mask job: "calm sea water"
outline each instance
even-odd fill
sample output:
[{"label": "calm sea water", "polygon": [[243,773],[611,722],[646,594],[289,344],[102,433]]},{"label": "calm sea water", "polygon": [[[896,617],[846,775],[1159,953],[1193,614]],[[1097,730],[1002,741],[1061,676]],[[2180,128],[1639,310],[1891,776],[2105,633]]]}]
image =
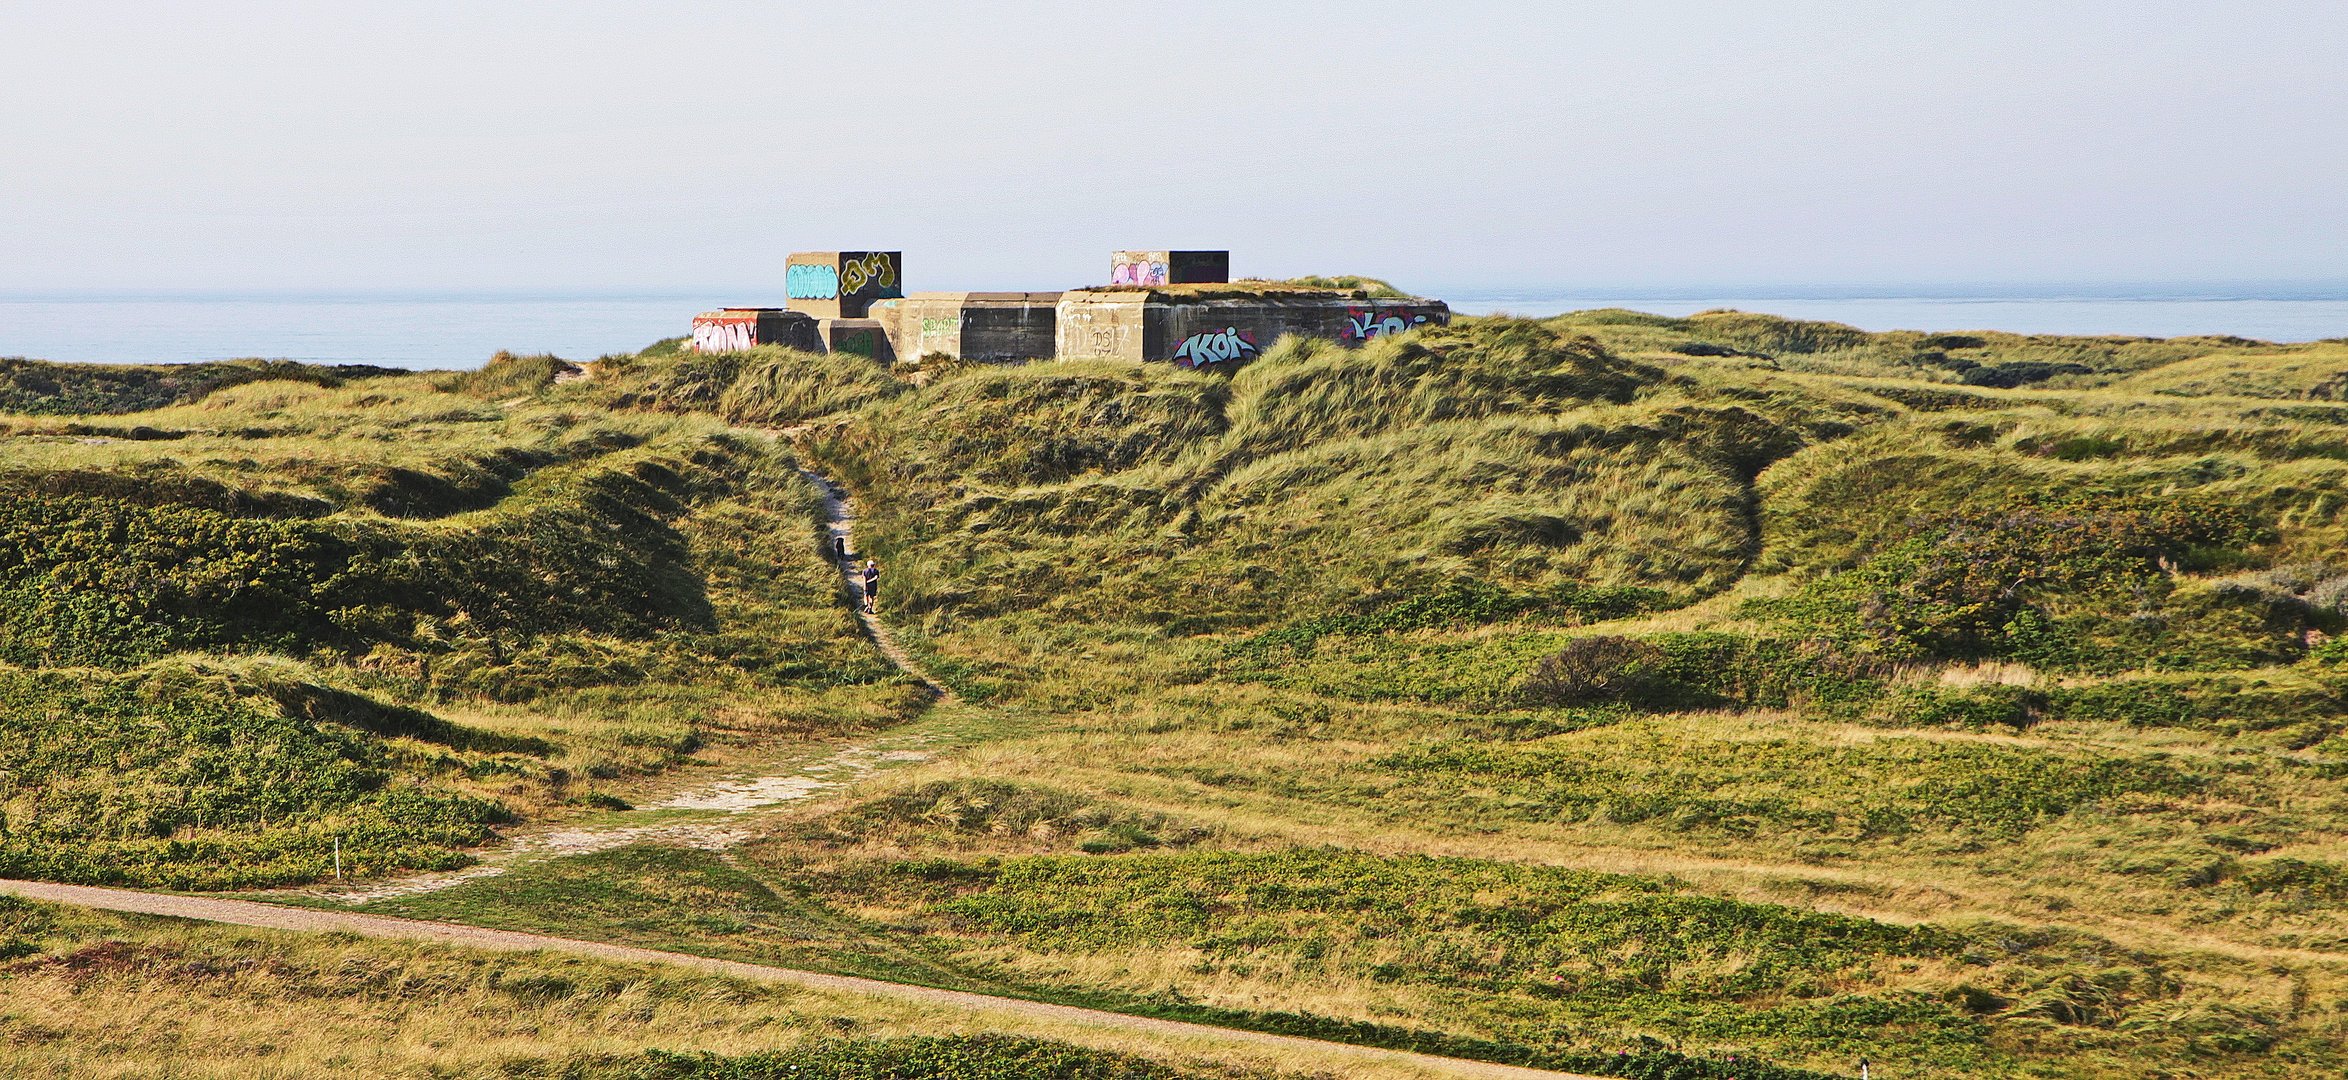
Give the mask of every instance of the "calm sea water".
[{"label": "calm sea water", "polygon": [[[135,298],[89,297],[0,298],[0,355],[86,362],[169,362],[258,356],[320,362],[355,362],[414,368],[476,367],[497,350],[590,359],[686,333],[693,313],[721,304],[724,298],[677,296],[601,297]],[[2146,335],[2222,334],[2276,341],[2302,341],[2348,336],[2348,295],[2280,299],[2245,297],[2106,297],[1623,296],[1526,290],[1453,293],[1446,298],[1462,313],[1506,312],[1534,316],[1598,307],[1623,307],[1675,316],[1721,307],[1843,322],[1871,330],[2006,330],[2030,333]]]}]

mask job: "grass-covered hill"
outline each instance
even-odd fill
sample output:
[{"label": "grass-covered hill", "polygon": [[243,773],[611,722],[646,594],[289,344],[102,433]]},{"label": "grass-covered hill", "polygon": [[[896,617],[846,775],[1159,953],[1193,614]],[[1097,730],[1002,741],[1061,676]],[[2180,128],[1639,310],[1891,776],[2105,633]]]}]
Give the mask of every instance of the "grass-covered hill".
[{"label": "grass-covered hill", "polygon": [[[461,864],[496,824],[591,801],[604,783],[658,768],[710,741],[853,729],[905,716],[921,698],[859,643],[812,541],[818,504],[770,439],[708,419],[615,411],[593,396],[554,393],[550,365],[523,357],[474,373],[319,380],[297,371],[218,387],[181,404],[105,418],[34,415],[0,419],[0,730],[0,874],[200,888],[311,881],[328,872],[338,838],[348,869],[364,874]],[[44,376],[72,400],[116,374],[60,365]]]},{"label": "grass-covered hill", "polygon": [[981,715],[975,747],[876,776],[724,855],[645,846],[544,863],[379,908],[1621,1076],[1689,1078],[1875,1076],[2294,1077],[2348,1065],[2348,462],[2348,344],[1888,333],[1723,311],[1680,320],[1606,310],[1546,320],[1466,319],[1349,349],[1291,339],[1232,375],[1100,362],[900,369],[769,349],[702,357],[659,346],[557,383],[552,361],[509,358],[477,374],[246,382],[135,415],[9,418],[0,465],[0,680],[28,737],[0,747],[9,872],[203,886],[314,879],[331,836],[365,836],[365,873],[450,863],[504,821],[556,818],[692,753],[886,724],[924,701],[859,644],[816,554],[811,468],[854,492],[860,542],[886,566],[882,618]]},{"label": "grass-covered hill", "polygon": [[0,357],[0,411],[42,414],[120,414],[190,402],[221,388],[257,381],[295,381],[331,387],[353,380],[397,374],[398,369],[356,364],[320,365],[258,359],[200,363],[140,365],[80,364],[67,366],[20,358]]},{"label": "grass-covered hill", "polygon": [[883,607],[974,697],[1066,717],[1062,726],[979,754],[979,778],[1016,774],[1190,839],[1121,854],[1111,825],[989,828],[1001,865],[952,836],[777,840],[776,875],[880,926],[923,925],[965,971],[1188,1008],[1323,1015],[1567,1053],[1657,1038],[1829,1071],[1867,1055],[1946,1075],[2286,1075],[2337,1067],[2348,1015],[2348,650],[2348,407],[2334,401],[2348,344],[1885,334],[1729,312],[1679,319],[1595,311],[1546,321],[1469,320],[1352,350],[1290,340],[1231,377],[1091,363],[960,371],[867,402],[807,434],[810,457],[856,486],[895,589]]}]

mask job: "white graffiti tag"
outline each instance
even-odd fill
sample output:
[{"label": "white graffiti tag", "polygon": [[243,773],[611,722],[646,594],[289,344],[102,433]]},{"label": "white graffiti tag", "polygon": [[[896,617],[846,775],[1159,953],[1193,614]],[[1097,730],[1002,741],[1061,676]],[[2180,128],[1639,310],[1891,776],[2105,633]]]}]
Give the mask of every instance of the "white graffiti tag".
[{"label": "white graffiti tag", "polygon": [[692,336],[694,352],[702,353],[723,352],[747,350],[756,344],[756,322],[747,320],[723,322],[713,321],[698,321],[694,324]]},{"label": "white graffiti tag", "polygon": [[1383,334],[1387,335],[1400,333],[1429,321],[1429,316],[1405,311],[1389,313],[1353,309],[1348,316],[1348,326],[1341,336],[1343,340],[1361,342]]},{"label": "white graffiti tag", "polygon": [[1228,327],[1223,332],[1204,332],[1185,339],[1173,355],[1172,360],[1187,367],[1196,368],[1207,364],[1232,361],[1256,355],[1258,348],[1251,333]]}]

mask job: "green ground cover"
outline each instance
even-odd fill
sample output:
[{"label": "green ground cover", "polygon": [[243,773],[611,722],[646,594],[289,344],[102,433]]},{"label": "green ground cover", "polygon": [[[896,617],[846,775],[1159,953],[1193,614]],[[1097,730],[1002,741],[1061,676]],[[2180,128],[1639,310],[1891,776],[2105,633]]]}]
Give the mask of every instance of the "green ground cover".
[{"label": "green ground cover", "polygon": [[[1287,340],[1231,375],[1099,362],[888,367],[773,349],[700,357],[665,346],[595,363],[587,380],[544,358],[507,358],[473,375],[252,378],[122,415],[6,418],[0,681],[27,736],[4,743],[7,827],[92,866],[171,881],[179,843],[255,883],[315,877],[315,839],[372,827],[368,872],[448,863],[505,816],[540,821],[690,755],[871,728],[911,715],[923,697],[861,646],[819,557],[803,465],[847,483],[860,504],[859,542],[888,567],[882,614],[913,652],[991,718],[983,738],[777,820],[735,855],[645,847],[541,862],[383,909],[1616,1075],[1843,1075],[1866,1053],[1882,1075],[2280,1077],[2339,1071],[2348,1021],[2348,479],[2348,345],[1861,331],[1742,313],[1587,312],[1551,320],[1465,319],[1355,349]],[[682,1069],[765,1069],[730,1053]]]},{"label": "green ground cover", "polygon": [[[163,432],[168,438],[128,437],[48,414],[0,420],[0,687],[9,721],[0,755],[3,872],[95,882],[217,888],[289,884],[331,875],[334,844],[358,874],[462,865],[499,825],[592,805],[604,789],[706,750],[863,729],[909,718],[928,698],[863,645],[814,542],[821,507],[787,451],[720,421],[612,411],[593,388],[556,388],[551,358],[501,358],[477,373],[346,378],[283,366],[238,366],[135,385],[179,394],[164,407],[107,418],[105,430]],[[123,372],[54,366],[62,402],[122,393]]]}]

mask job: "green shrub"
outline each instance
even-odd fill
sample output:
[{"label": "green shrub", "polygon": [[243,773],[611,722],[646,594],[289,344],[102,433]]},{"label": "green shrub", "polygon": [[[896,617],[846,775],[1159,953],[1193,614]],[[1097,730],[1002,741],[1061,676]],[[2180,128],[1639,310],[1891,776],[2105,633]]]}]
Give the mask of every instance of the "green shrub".
[{"label": "green shrub", "polygon": [[1918,687],[1895,695],[1885,706],[1890,719],[1907,726],[1953,726],[1979,729],[1996,726],[2024,728],[2038,721],[2050,707],[2049,693],[2032,686],[1992,684],[1956,689],[1941,687]]},{"label": "green shrub", "polygon": [[1563,648],[1541,659],[1525,678],[1521,695],[1528,704],[1551,706],[1579,706],[1648,700],[1658,690],[1653,672],[1664,661],[1663,651],[1650,643],[1608,634],[1571,639]]},{"label": "green shrub", "polygon": [[1649,639],[1664,655],[1654,675],[1672,689],[1657,696],[1656,703],[1703,707],[1724,705],[1771,708],[1808,705],[1837,711],[1875,697],[1889,668],[1878,660],[1827,641],[1753,637],[1717,632],[1679,632],[1656,635]]},{"label": "green shrub", "polygon": [[[2173,590],[2167,569],[2208,565],[2272,535],[2238,507],[2189,497],[2121,497],[2102,495],[2026,499],[2003,511],[1965,514],[1924,521],[1909,535],[1887,541],[1856,567],[1811,583],[1793,597],[1750,602],[1749,610],[1891,658],[2008,656],[2056,668],[2112,669],[2142,662],[2149,639],[2139,631],[2133,644],[2108,613],[2162,600]],[[2208,662],[2231,667],[2278,653],[2279,645],[2233,644],[2252,627],[2231,613],[2230,594],[2171,605],[2186,627],[2218,622],[2207,635],[2227,640],[2224,646],[2196,643],[2180,652],[2195,657],[2218,651]],[[2254,633],[2275,640],[2275,615],[2261,611]]]}]

